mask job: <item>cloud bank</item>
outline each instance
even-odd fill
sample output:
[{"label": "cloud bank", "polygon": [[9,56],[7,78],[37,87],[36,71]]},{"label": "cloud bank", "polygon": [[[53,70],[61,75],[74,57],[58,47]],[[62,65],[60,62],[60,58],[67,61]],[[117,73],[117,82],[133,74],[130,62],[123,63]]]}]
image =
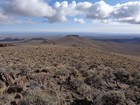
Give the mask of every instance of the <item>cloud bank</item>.
[{"label": "cloud bank", "polygon": [[[48,20],[47,21],[51,23],[58,22],[64,22],[68,21],[68,17],[72,17],[74,20],[74,22],[81,23],[85,23],[85,21],[84,19],[88,19],[104,23],[113,22],[125,23],[132,24],[140,24],[140,1],[129,2],[122,4],[111,5],[106,3],[105,1],[101,1],[93,3],[89,2],[80,2],[76,3],[76,1],[74,1],[70,3],[67,1],[59,2],[55,2],[54,5],[50,5],[44,0],[2,0],[0,7],[0,23],[7,22],[9,22],[11,18],[16,18],[17,16],[30,17],[28,18],[37,17],[43,18]],[[81,16],[83,18],[82,19],[78,19],[77,16]],[[5,5],[3,6],[2,7],[2,2]]]}]

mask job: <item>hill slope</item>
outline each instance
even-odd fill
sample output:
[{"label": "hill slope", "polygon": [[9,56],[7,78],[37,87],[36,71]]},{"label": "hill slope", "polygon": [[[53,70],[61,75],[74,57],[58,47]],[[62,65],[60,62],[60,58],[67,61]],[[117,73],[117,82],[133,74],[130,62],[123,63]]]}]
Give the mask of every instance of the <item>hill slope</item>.
[{"label": "hill slope", "polygon": [[27,45],[22,46],[17,46],[1,48],[0,49],[0,101],[2,105],[11,105],[15,104],[24,105],[36,104],[43,105],[101,105],[109,104],[114,105],[140,105],[140,83],[139,79],[140,75],[140,60],[136,60],[132,58],[126,57],[122,55],[118,55],[104,52],[89,48],[64,46],[56,45],[33,45],[35,46]]},{"label": "hill slope", "polygon": [[92,43],[92,41],[83,37],[81,37],[78,35],[67,35],[69,36],[65,36],[65,37],[54,40],[55,43],[59,45],[73,46],[82,47],[87,47],[98,48],[98,46]]},{"label": "hill slope", "polygon": [[39,38],[33,38],[23,39],[13,38],[15,39],[9,38],[3,39],[4,41],[1,40],[0,42],[5,43],[12,43],[16,45],[49,45],[47,44],[52,45],[56,45],[54,44],[58,45],[69,46],[82,47],[86,47],[98,50],[106,51],[107,52],[118,53],[128,55],[140,56],[140,49],[139,42],[139,38],[129,39],[97,39],[99,40],[95,39],[82,37],[78,35],[67,35],[67,36],[60,38],[51,39]]},{"label": "hill slope", "polygon": [[[95,40],[89,39],[82,37],[81,37],[77,35],[70,35],[66,36],[62,38],[54,40],[52,41],[55,43],[59,45],[73,46],[82,47],[87,47],[100,50],[108,52],[118,53],[122,54],[135,55],[140,55],[140,47],[138,43],[135,43],[131,40],[128,41],[128,40],[126,41],[122,39],[123,40],[123,44],[121,41],[121,43],[115,40],[116,41],[106,40]],[[137,38],[135,42],[137,41],[139,40]],[[133,42],[134,43],[131,43],[129,43],[130,42]]]}]

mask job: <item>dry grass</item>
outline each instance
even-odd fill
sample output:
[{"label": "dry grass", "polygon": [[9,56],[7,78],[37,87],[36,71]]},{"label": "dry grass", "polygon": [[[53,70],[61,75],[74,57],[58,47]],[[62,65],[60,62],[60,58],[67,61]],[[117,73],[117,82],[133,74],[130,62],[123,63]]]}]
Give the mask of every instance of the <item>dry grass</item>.
[{"label": "dry grass", "polygon": [[46,93],[39,90],[38,91],[36,90],[34,91],[29,91],[24,99],[22,99],[19,103],[19,105],[57,105],[57,101],[55,96],[51,96]]},{"label": "dry grass", "polygon": [[[103,103],[108,103],[107,105],[112,105],[123,104],[131,102],[137,105],[140,104],[140,80],[139,76],[140,72],[140,61],[135,59],[119,55],[112,54],[99,51],[88,48],[72,47],[67,46],[49,45],[26,45],[22,46],[14,46],[10,47],[0,48],[0,73],[7,78],[12,78],[12,84],[9,79],[9,84],[7,84],[7,88],[14,87],[14,89],[10,94],[6,92],[2,95],[6,98],[5,94],[15,96],[20,93],[23,97],[23,99],[13,99],[17,103],[26,103],[23,105],[28,105],[26,102],[34,102],[38,100],[38,98],[42,102],[46,102],[46,105],[49,100],[47,102],[44,98],[43,94],[47,97],[51,97],[51,99],[55,100],[58,105],[66,105],[70,104],[73,105],[83,105],[82,103],[89,105],[95,104],[96,105],[106,105]],[[36,95],[40,94],[32,95],[27,94],[32,90],[36,93],[44,91],[36,98]],[[50,105],[55,105],[54,103],[50,103]],[[22,88],[22,90],[18,91],[19,88]],[[7,101],[6,105],[11,102]],[[4,101],[1,97],[0,101]],[[44,105],[40,104],[38,105]]]}]

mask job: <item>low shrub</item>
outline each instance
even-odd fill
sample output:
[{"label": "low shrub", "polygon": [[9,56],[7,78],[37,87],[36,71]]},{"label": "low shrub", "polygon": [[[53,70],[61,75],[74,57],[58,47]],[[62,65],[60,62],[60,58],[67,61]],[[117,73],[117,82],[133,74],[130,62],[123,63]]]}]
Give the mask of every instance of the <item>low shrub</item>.
[{"label": "low shrub", "polygon": [[132,84],[139,87],[140,89],[140,72],[138,71],[137,71],[132,74],[133,80],[131,82]]},{"label": "low shrub", "polygon": [[46,94],[41,91],[31,91],[33,92],[29,92],[26,97],[25,95],[25,98],[22,98],[24,99],[20,101],[19,105],[57,105],[57,101],[55,96],[54,98],[51,94],[51,96],[46,93]]},{"label": "low shrub", "polygon": [[106,82],[101,78],[103,78],[101,74],[95,74],[97,75],[90,76],[86,78],[85,82],[89,85],[91,85],[91,86],[96,88],[100,88],[106,85]]},{"label": "low shrub", "polygon": [[130,73],[126,70],[122,68],[118,68],[120,69],[115,70],[114,76],[115,74],[117,81],[125,83],[128,83],[130,75]]},{"label": "low shrub", "polygon": [[95,105],[125,105],[125,100],[126,100],[125,96],[122,92],[118,91],[108,91],[110,92],[105,92],[105,93],[96,98],[95,103]]},{"label": "low shrub", "polygon": [[132,90],[133,89],[129,89],[125,91],[125,95],[127,99],[129,99],[135,102],[135,103],[139,105],[140,103],[140,91]]}]

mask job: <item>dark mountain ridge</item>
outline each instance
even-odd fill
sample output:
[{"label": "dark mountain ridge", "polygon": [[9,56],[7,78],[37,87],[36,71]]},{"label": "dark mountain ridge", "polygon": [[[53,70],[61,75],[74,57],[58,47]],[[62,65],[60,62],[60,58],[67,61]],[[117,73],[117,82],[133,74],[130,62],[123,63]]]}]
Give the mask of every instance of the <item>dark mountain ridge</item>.
[{"label": "dark mountain ridge", "polygon": [[18,41],[23,41],[25,39],[13,38],[7,38],[0,40],[0,41],[5,42],[3,41],[7,42],[11,42]]},{"label": "dark mountain ridge", "polygon": [[140,38],[135,38],[131,39],[92,39],[94,40],[107,42],[111,42],[122,43],[140,43]]}]

